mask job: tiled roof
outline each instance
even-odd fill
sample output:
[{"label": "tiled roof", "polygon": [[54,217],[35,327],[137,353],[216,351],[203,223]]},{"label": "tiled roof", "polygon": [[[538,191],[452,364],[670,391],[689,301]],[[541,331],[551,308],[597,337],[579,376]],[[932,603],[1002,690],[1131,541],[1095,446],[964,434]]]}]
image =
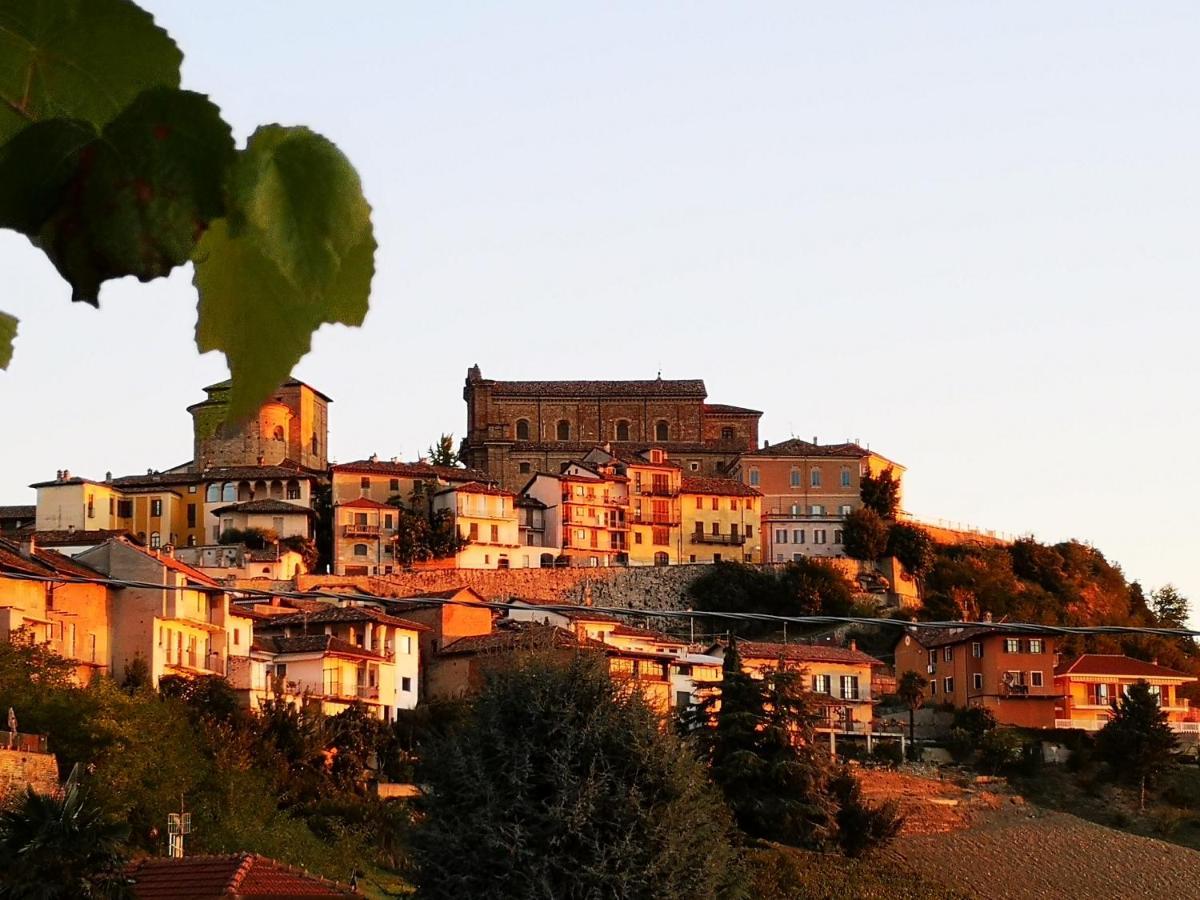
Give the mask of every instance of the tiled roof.
[{"label": "tiled roof", "polygon": [[214,514],[233,513],[251,514],[296,515],[316,516],[315,511],[308,507],[275,499],[260,499],[231,504],[211,510]]},{"label": "tiled roof", "polygon": [[11,505],[9,506],[0,506],[0,519],[31,519],[35,517],[36,513],[36,505]]},{"label": "tiled roof", "polygon": [[1194,676],[1181,671],[1122,655],[1096,654],[1084,654],[1067,664],[1055,668],[1055,676],[1074,675],[1090,675],[1123,677],[1164,678],[1177,678],[1191,680],[1200,680]]},{"label": "tiled roof", "polygon": [[338,508],[377,509],[395,510],[396,507],[365,497],[361,497],[350,501],[338,504]]},{"label": "tiled roof", "polygon": [[120,476],[107,483],[116,488],[128,491],[176,485],[186,485],[217,481],[271,479],[310,479],[322,477],[322,472],[302,466],[293,460],[283,460],[280,465],[210,467],[201,471],[189,469]]},{"label": "tiled roof", "polygon": [[725,404],[704,403],[703,408],[703,412],[718,415],[722,415],[753,416],[757,417],[762,415],[762,411]]},{"label": "tiled roof", "polygon": [[371,659],[385,659],[382,655],[324,633],[299,635],[289,637],[255,634],[253,648],[274,654],[307,653],[316,652]]},{"label": "tiled roof", "polygon": [[215,900],[228,897],[319,898],[356,896],[347,887],[256,854],[240,853],[226,856],[194,856],[177,859],[164,857],[148,858],[131,865],[127,872],[134,882],[133,895],[138,900]]},{"label": "tiled roof", "polygon": [[454,492],[495,496],[514,496],[513,492],[502,489],[478,482],[474,481],[448,487],[437,492],[439,494]]},{"label": "tiled roof", "polygon": [[762,495],[760,491],[735,479],[691,475],[684,474],[682,480],[681,493],[691,494],[758,497]]},{"label": "tiled roof", "polygon": [[814,457],[849,458],[862,458],[870,455],[870,451],[854,443],[818,444],[795,438],[744,453],[743,456],[772,457],[793,457],[810,458]]},{"label": "tiled roof", "polygon": [[79,546],[101,544],[112,538],[123,539],[135,544],[140,543],[132,533],[124,530],[96,530],[88,531],[57,530],[34,532],[34,537],[37,544],[41,546]]},{"label": "tiled roof", "polygon": [[443,466],[422,462],[396,462],[367,459],[332,465],[331,469],[335,474],[340,473],[375,474],[418,479],[440,479],[452,482],[479,481],[486,482],[494,480],[485,472],[472,469]]},{"label": "tiled roof", "polygon": [[[714,443],[674,441],[667,441],[649,444],[643,441],[636,442],[611,442],[614,447],[642,451],[658,447],[666,449],[673,453],[698,453],[719,454],[727,456],[734,452],[723,448]],[[585,454],[596,447],[595,441],[513,441],[511,445],[512,452]]]},{"label": "tiled roof", "polygon": [[663,632],[649,629],[640,628],[624,624],[620,624],[608,633],[619,637],[640,638],[656,642],[680,645],[686,645],[687,641],[673,637]]},{"label": "tiled roof", "polygon": [[[307,383],[292,377],[291,377],[279,384],[279,387],[307,387],[320,397],[328,402],[333,402],[332,399],[319,390]],[[232,388],[232,379],[227,379],[204,387],[203,390],[207,392],[229,390]]]},{"label": "tiled roof", "polygon": [[517,496],[514,501],[514,506],[523,508],[544,509],[548,508],[547,504],[536,498],[531,496],[522,494]]},{"label": "tiled roof", "polygon": [[182,574],[189,579],[195,582],[215,587],[218,583],[200,570],[182,562],[171,556],[131,544],[131,549],[142,553],[155,559],[166,568]]},{"label": "tiled roof", "polygon": [[708,395],[702,379],[666,380],[660,378],[649,380],[546,381],[495,381],[491,383],[492,397],[616,398],[623,397],[692,397],[702,399]]},{"label": "tiled roof", "polygon": [[429,630],[428,627],[402,618],[394,617],[371,607],[357,606],[339,607],[326,602],[323,609],[313,609],[284,615],[274,616],[269,620],[272,627],[315,625],[347,622],[373,622],[420,631]]},{"label": "tiled roof", "polygon": [[31,559],[20,554],[20,543],[0,538],[0,571],[12,571],[43,576],[48,575],[82,578],[101,578],[102,574],[58,552],[42,549],[35,546]]},{"label": "tiled roof", "polygon": [[737,641],[738,652],[743,661],[750,659],[772,661],[782,659],[786,661],[811,662],[820,662],[882,666],[881,661],[859,650],[828,645],[815,645],[792,643],[778,643]]},{"label": "tiled roof", "polygon": [[556,626],[516,622],[486,634],[463,637],[446,644],[437,654],[442,656],[507,652],[517,650],[548,649],[612,649],[599,642],[577,637],[572,631]]}]

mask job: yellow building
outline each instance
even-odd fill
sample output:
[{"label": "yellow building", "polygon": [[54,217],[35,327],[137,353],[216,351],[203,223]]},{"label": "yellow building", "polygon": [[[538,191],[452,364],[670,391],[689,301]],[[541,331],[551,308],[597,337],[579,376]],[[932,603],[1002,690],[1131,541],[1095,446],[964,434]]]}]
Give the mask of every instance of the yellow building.
[{"label": "yellow building", "polygon": [[596,448],[584,457],[584,464],[613,466],[616,474],[627,479],[629,500],[629,542],[628,561],[630,565],[669,565],[681,562],[683,548],[682,539],[680,499],[682,472],[679,466],[669,459],[666,451],[657,447],[637,452],[618,450],[608,445]]},{"label": "yellow building", "polygon": [[1054,674],[1056,728],[1074,728],[1098,732],[1113,716],[1113,704],[1136,683],[1145,683],[1163,711],[1173,731],[1200,734],[1200,711],[1193,710],[1188,699],[1178,695],[1179,688],[1200,681],[1196,676],[1156,664],[1122,655],[1086,654],[1055,667]]},{"label": "yellow building", "polygon": [[723,561],[756,562],[761,559],[761,493],[737,480],[683,474],[681,490],[682,530],[685,543],[685,561],[693,563],[709,563]]},{"label": "yellow building", "polygon": [[518,555],[520,544],[518,517],[514,503],[515,495],[511,492],[477,482],[471,482],[442,489],[434,495],[431,505],[435,514],[443,510],[450,511],[458,534],[468,542],[455,558],[456,568],[510,568],[528,565],[528,557]]}]

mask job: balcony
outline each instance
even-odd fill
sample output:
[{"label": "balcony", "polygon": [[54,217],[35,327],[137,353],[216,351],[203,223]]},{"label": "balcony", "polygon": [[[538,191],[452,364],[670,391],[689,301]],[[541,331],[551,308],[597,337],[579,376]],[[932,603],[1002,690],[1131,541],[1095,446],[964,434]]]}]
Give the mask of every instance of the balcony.
[{"label": "balcony", "polygon": [[378,686],[373,686],[361,684],[357,686],[356,694],[358,699],[368,701],[378,701],[380,697],[380,691]]},{"label": "balcony", "polygon": [[635,488],[635,492],[641,496],[662,497],[675,497],[679,495],[680,491],[679,487],[668,484],[644,484]]},{"label": "balcony", "polygon": [[343,536],[347,537],[370,536],[378,536],[382,530],[378,524],[362,524],[352,523],[343,525]]},{"label": "balcony", "polygon": [[[1086,719],[1074,718],[1062,719],[1056,718],[1054,728],[1059,729],[1077,729],[1092,732],[1101,730],[1109,721],[1104,718]],[[1200,735],[1200,722],[1169,722],[1168,724],[1172,731],[1178,734],[1193,734]]]},{"label": "balcony", "polygon": [[746,538],[744,534],[715,534],[709,533],[695,532],[692,533],[690,542],[694,544],[708,544],[734,546],[741,546],[745,544]]}]

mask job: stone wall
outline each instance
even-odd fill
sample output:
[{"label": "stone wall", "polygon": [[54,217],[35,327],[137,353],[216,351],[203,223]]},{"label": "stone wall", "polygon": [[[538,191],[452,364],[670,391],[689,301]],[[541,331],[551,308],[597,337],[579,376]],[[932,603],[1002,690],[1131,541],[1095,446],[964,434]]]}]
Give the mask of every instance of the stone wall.
[{"label": "stone wall", "polygon": [[52,754],[10,750],[0,750],[0,808],[8,806],[31,785],[38,793],[52,793],[59,788],[57,764]]}]

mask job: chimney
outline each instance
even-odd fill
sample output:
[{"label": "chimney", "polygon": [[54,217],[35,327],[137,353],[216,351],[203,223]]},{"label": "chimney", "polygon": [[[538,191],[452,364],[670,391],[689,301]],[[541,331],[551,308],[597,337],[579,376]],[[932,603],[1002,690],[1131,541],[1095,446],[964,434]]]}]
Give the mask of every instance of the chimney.
[{"label": "chimney", "polygon": [[768,439],[764,439],[763,442],[763,448],[765,449],[769,448],[770,444]]},{"label": "chimney", "polygon": [[56,476],[55,481],[59,481],[63,480],[63,472],[60,468],[60,470],[56,470]]},{"label": "chimney", "polygon": [[376,453],[372,453],[369,458],[369,462],[374,463],[378,461],[378,458]]},{"label": "chimney", "polygon": [[811,442],[815,445],[819,444],[818,438],[815,434]]},{"label": "chimney", "polygon": [[68,469],[63,469],[62,474],[62,478],[64,481],[70,479],[70,473]]},{"label": "chimney", "polygon": [[105,472],[105,483],[112,483],[113,477],[111,470]]},{"label": "chimney", "polygon": [[36,552],[36,539],[34,533],[30,533],[19,541],[19,552],[21,556],[27,559],[33,559]]},{"label": "chimney", "polygon": [[175,546],[169,543],[168,544],[162,545],[160,549],[160,556],[174,559],[175,553]]},{"label": "chimney", "polygon": [[985,613],[983,618],[985,622],[990,624],[993,621],[991,611]]},{"label": "chimney", "polygon": [[852,651],[857,651],[857,643],[855,639],[851,639],[849,642],[849,649]]}]

